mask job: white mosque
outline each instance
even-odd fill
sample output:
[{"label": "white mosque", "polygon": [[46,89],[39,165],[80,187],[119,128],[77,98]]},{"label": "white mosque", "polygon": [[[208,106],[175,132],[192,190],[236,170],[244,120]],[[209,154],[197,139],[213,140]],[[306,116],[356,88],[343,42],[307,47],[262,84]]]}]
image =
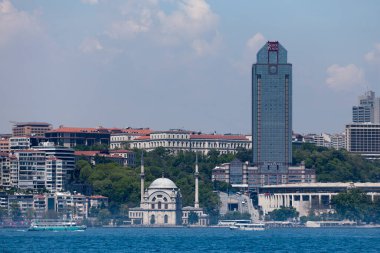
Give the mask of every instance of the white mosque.
[{"label": "white mosque", "polygon": [[194,207],[186,207],[182,208],[182,196],[180,190],[173,181],[164,177],[154,180],[147,189],[144,188],[145,178],[143,158],[141,164],[141,194],[140,207],[132,208],[129,209],[129,216],[132,224],[148,225],[155,226],[168,226],[185,225],[189,224],[189,215],[191,211],[198,215],[198,222],[193,225],[206,226],[209,224],[209,219],[208,215],[204,213],[203,209],[199,207],[198,188],[198,180],[199,176],[198,167],[198,163],[196,163],[194,177],[195,175],[195,200]]}]

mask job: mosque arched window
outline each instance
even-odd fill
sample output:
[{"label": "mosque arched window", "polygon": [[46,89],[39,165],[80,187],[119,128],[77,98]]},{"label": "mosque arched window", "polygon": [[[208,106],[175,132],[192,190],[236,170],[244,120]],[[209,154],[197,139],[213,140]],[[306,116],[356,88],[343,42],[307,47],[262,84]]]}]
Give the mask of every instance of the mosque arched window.
[{"label": "mosque arched window", "polygon": [[168,215],[165,215],[164,218],[164,222],[165,224],[168,223]]},{"label": "mosque arched window", "polygon": [[158,209],[161,209],[161,202],[158,202]]},{"label": "mosque arched window", "polygon": [[168,204],[166,202],[165,207],[165,209],[168,209]]}]

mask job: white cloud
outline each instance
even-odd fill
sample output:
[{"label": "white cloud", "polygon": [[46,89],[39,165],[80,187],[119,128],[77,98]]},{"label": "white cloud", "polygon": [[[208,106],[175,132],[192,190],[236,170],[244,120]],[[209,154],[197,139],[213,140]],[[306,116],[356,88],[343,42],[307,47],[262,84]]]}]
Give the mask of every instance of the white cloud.
[{"label": "white cloud", "polygon": [[103,50],[103,47],[99,41],[95,38],[85,38],[81,44],[80,46],[80,50],[84,53],[90,53],[98,51]]},{"label": "white cloud", "polygon": [[14,40],[20,40],[19,36],[27,37],[31,35],[35,35],[40,33],[41,29],[39,24],[34,16],[22,11],[18,11],[12,4],[10,0],[4,0],[0,2],[0,47],[9,44]]},{"label": "white cloud", "polygon": [[246,46],[249,52],[254,53],[256,54],[261,47],[265,44],[266,40],[264,36],[260,33],[257,33],[254,35],[247,41]]},{"label": "white cloud", "polygon": [[168,46],[186,45],[191,48],[199,55],[203,55],[217,50],[221,43],[221,39],[217,32],[218,17],[211,9],[205,0],[165,1],[172,5],[174,10],[168,13],[163,9],[158,0],[131,0],[120,9],[124,19],[113,22],[107,33],[111,38],[120,39],[131,39],[137,36],[144,34],[153,42]]},{"label": "white cloud", "polygon": [[81,0],[82,3],[94,5],[99,3],[99,0]]},{"label": "white cloud", "polygon": [[372,63],[380,63],[380,43],[378,43],[374,45],[374,49],[373,50],[369,52],[364,56],[366,61]]},{"label": "white cloud", "polygon": [[338,91],[348,91],[353,89],[358,86],[361,87],[365,85],[364,71],[360,68],[353,64],[350,64],[346,66],[340,66],[336,64],[332,64],[327,70],[328,78],[327,76],[326,83],[330,89]]},{"label": "white cloud", "polygon": [[245,75],[249,72],[252,65],[256,60],[256,55],[259,49],[266,43],[266,39],[262,33],[258,32],[252,36],[246,41],[245,46],[243,53],[243,54],[239,60],[234,63],[233,62],[233,66],[243,75]]}]

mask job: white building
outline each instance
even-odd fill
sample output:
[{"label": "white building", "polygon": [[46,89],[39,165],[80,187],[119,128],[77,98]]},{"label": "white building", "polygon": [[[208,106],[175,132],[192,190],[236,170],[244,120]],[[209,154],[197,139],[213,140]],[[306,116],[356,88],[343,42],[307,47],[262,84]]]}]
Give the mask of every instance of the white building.
[{"label": "white building", "polygon": [[300,183],[296,184],[268,185],[261,187],[258,194],[258,204],[265,215],[276,209],[283,207],[293,207],[299,212],[299,216],[305,216],[309,215],[311,211],[315,211],[317,213],[323,213],[334,212],[334,211],[330,204],[333,196],[352,188],[358,188],[370,195],[372,200],[380,198],[380,183]]},{"label": "white building", "polygon": [[145,181],[144,164],[142,159],[141,166],[141,194],[140,207],[132,208],[129,209],[129,217],[131,220],[132,224],[159,226],[173,226],[185,224],[189,224],[189,215],[191,211],[198,215],[198,221],[197,225],[205,226],[208,225],[208,217],[199,206],[198,193],[198,165],[196,165],[195,178],[195,198],[194,207],[188,207],[182,208],[182,196],[180,190],[172,180],[163,177],[154,180],[146,190],[144,187]]},{"label": "white building", "polygon": [[356,123],[354,124],[350,124],[346,125],[346,148],[349,152],[359,154],[366,158],[371,159],[380,159],[380,124],[364,123]]},{"label": "white building", "polygon": [[250,138],[243,135],[229,135],[207,134],[203,134],[190,131],[180,130],[170,130],[168,131],[160,131],[154,132],[147,136],[142,136],[130,141],[126,143],[131,149],[136,148],[150,151],[158,147],[162,147],[174,153],[181,151],[190,151],[199,152],[206,155],[212,149],[218,150],[222,154],[233,153],[237,153],[238,148],[251,149],[251,143]]}]

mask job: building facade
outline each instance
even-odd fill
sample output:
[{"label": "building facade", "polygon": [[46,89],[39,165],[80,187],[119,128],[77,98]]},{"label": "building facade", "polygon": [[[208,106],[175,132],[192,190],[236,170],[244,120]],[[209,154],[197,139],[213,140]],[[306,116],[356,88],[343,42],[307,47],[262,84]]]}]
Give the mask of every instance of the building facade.
[{"label": "building facade", "polygon": [[15,122],[12,128],[12,133],[13,137],[22,137],[26,136],[33,137],[44,137],[45,132],[52,130],[52,125],[48,123],[42,122]]},{"label": "building facade", "polygon": [[334,211],[331,205],[331,198],[341,192],[344,192],[348,189],[357,188],[365,192],[371,196],[372,201],[380,199],[380,183],[301,183],[296,184],[272,185],[263,186],[259,189],[258,196],[258,204],[265,215],[276,209],[283,207],[294,207],[299,212],[299,216],[307,216],[313,212],[316,214],[334,212]]},{"label": "building facade", "polygon": [[86,146],[101,145],[103,144],[109,146],[110,144],[110,136],[113,130],[105,128],[87,128],[65,127],[61,126],[61,127],[52,130],[45,133],[45,136],[48,142],[53,142],[55,145],[60,146],[68,147],[70,148],[78,146]]},{"label": "building facade", "polygon": [[241,135],[231,135],[205,134],[183,130],[169,130],[167,131],[158,131],[146,136],[142,136],[128,142],[126,145],[131,149],[135,148],[142,149],[149,151],[153,150],[158,147],[162,147],[173,153],[177,153],[181,151],[192,151],[207,154],[210,150],[214,149],[218,151],[222,154],[233,153],[237,153],[240,148],[247,149],[251,149],[251,142],[248,137]]},{"label": "building facade", "polygon": [[350,152],[359,154],[369,159],[380,159],[380,124],[364,123],[359,123],[355,124],[350,124],[346,125],[346,149]]},{"label": "building facade", "polygon": [[286,174],[289,166],[292,161],[292,65],[287,62],[287,51],[280,43],[268,41],[257,53],[257,61],[252,67],[252,126],[253,142],[252,146],[253,154],[253,164],[260,172],[271,173],[275,176],[278,174]]},{"label": "building facade", "polygon": [[[366,93],[358,97],[359,105],[355,106],[352,107],[352,122],[355,123],[380,123],[380,122],[375,122],[375,110],[377,114],[379,110],[379,108],[374,108],[379,106],[378,103],[375,103],[376,99],[375,96],[375,92],[371,91],[367,91]],[[376,120],[378,119],[379,115],[376,115]]]}]

